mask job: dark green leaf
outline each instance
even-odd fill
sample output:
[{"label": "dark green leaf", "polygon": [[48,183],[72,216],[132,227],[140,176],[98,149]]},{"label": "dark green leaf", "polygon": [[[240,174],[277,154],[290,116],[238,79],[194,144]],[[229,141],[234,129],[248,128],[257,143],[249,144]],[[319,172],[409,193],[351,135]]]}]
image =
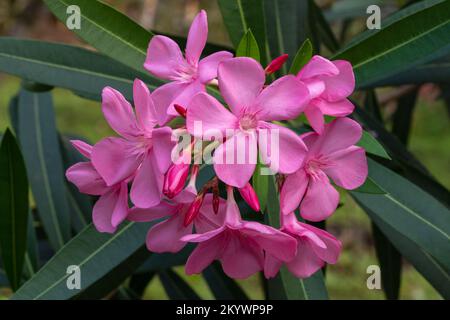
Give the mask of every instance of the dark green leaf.
[{"label": "dark green leaf", "polygon": [[106,86],[110,86],[122,92],[128,100],[132,100],[132,86],[134,78],[139,78],[148,84],[152,90],[163,83],[148,75],[148,73],[140,72],[116,62],[110,58],[98,53],[78,47],[60,44],[39,41],[10,38],[0,38],[0,70],[26,79],[45,84],[69,89],[79,93],[90,99],[100,100],[102,89]]},{"label": "dark green leaf", "polygon": [[418,93],[418,88],[414,88],[413,91],[399,98],[397,104],[397,108],[394,114],[393,119],[392,132],[405,146],[408,144],[408,140],[412,122],[413,111],[415,106]]},{"label": "dark green leaf", "polygon": [[[44,299],[48,300],[57,299],[70,299],[82,294],[94,285],[106,275],[120,265],[140,249],[145,241],[145,237],[148,229],[152,224],[146,223],[138,223],[127,222],[114,234],[99,233],[92,224],[85,229],[64,246],[47,264],[43,266],[39,272],[19,289],[13,297],[13,299]],[[71,290],[66,286],[72,273],[67,273],[67,267],[72,266],[78,266],[81,272],[81,290]]]},{"label": "dark green leaf", "polygon": [[37,237],[35,228],[34,224],[34,220],[31,209],[29,211],[29,217],[27,229],[27,248],[25,256],[25,271],[28,277],[29,278],[34,275],[39,268],[39,254]]},{"label": "dark green leaf", "polygon": [[415,243],[433,256],[446,268],[450,270],[450,257],[448,254],[448,245],[450,238],[450,213],[448,208],[447,208],[437,200],[417,186],[383,166],[368,158],[369,168],[369,176],[376,183],[382,187],[387,193],[383,195],[351,192],[356,199],[380,218],[384,222],[401,234]]},{"label": "dark green leaf", "polygon": [[193,250],[195,246],[192,244],[187,244],[182,250],[176,253],[155,253],[150,256],[138,270],[137,273],[142,273],[155,272],[173,267],[183,265],[185,264],[187,259]]},{"label": "dark green leaf", "polygon": [[25,165],[20,149],[14,137],[8,128],[2,138],[0,150],[0,245],[3,263],[6,272],[11,286],[14,291],[19,287],[22,273],[27,242],[27,230],[29,206],[28,199],[28,183]]},{"label": "dark green leaf", "polygon": [[269,176],[264,174],[262,174],[262,170],[266,170],[269,168],[266,168],[258,161],[252,180],[253,187],[258,197],[260,205],[260,208],[261,212],[264,212],[267,204],[268,193],[269,181]]},{"label": "dark green leaf", "polygon": [[39,214],[51,244],[55,250],[61,248],[70,237],[70,216],[66,193],[64,173],[55,122],[51,92],[37,93],[21,90],[19,97],[19,139],[23,152],[31,187]]},{"label": "dark green leaf", "polygon": [[313,16],[313,20],[318,31],[319,38],[330,51],[334,52],[338,50],[340,46],[329,24],[325,18],[323,14],[321,9],[316,5],[314,1],[310,0],[311,10],[310,10]]},{"label": "dark green leaf", "polygon": [[306,39],[301,46],[297,52],[293,61],[290,68],[289,73],[295,75],[308,63],[311,58],[313,53],[313,49],[311,41],[308,39]]},{"label": "dark green leaf", "polygon": [[377,194],[386,194],[386,191],[384,190],[371,179],[372,178],[367,177],[367,178],[363,185],[357,188],[358,189],[351,190],[354,192],[364,193]]},{"label": "dark green leaf", "polygon": [[45,0],[46,5],[64,24],[68,18],[67,7],[74,5],[79,6],[81,18],[81,24],[79,29],[75,28],[72,31],[101,52],[120,62],[133,68],[139,71],[143,71],[143,65],[146,55],[147,46],[153,34],[148,31],[126,16],[108,5],[96,0]]},{"label": "dark green leaf", "polygon": [[440,1],[439,3],[411,12],[411,6],[406,9],[409,13],[393,22],[382,25],[381,29],[371,33],[366,37],[362,36],[358,41],[353,42],[339,53],[334,59],[345,59],[350,61],[353,65],[358,87],[364,86],[399,73],[413,67],[433,60],[450,52],[450,7],[450,1]]},{"label": "dark green leaf", "polygon": [[215,298],[221,300],[229,300],[233,299],[240,300],[248,300],[248,297],[238,284],[232,279],[227,276],[223,271],[218,261],[214,262],[202,272],[205,279]]},{"label": "dark green leaf", "polygon": [[258,61],[260,60],[260,54],[257,42],[253,35],[252,31],[249,28],[245,34],[239,43],[239,44],[236,50],[236,56],[239,57],[250,57]]},{"label": "dark green leaf", "polygon": [[197,294],[180,276],[170,269],[162,271],[159,274],[160,279],[169,298],[173,300],[200,300],[200,298]]},{"label": "dark green leaf", "polygon": [[369,133],[367,131],[363,131],[362,137],[361,138],[357,145],[363,148],[369,153],[382,157],[382,158],[391,159],[390,157],[384,149],[382,145]]}]

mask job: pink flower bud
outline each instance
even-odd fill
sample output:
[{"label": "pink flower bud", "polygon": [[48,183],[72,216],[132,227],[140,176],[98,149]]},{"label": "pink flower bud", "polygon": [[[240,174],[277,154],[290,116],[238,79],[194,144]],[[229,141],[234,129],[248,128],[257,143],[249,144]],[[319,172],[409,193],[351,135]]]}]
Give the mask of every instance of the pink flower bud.
[{"label": "pink flower bud", "polygon": [[266,67],[265,72],[269,75],[279,70],[287,60],[288,58],[288,54],[284,54],[280,56],[271,61],[269,65]]},{"label": "pink flower bud", "polygon": [[260,205],[259,200],[256,193],[250,183],[247,183],[244,187],[239,189],[240,194],[242,197],[251,208],[255,211],[260,211]]},{"label": "pink flower bud", "polygon": [[204,196],[205,194],[204,193],[200,193],[191,204],[188,209],[185,215],[184,224],[185,228],[186,227],[191,224],[194,219],[196,218],[199,213],[200,210],[203,203]]},{"label": "pink flower bud", "polygon": [[173,164],[169,169],[166,175],[163,188],[163,192],[167,197],[171,199],[175,196],[182,191],[185,185],[189,172],[190,164],[181,163],[179,164]]}]

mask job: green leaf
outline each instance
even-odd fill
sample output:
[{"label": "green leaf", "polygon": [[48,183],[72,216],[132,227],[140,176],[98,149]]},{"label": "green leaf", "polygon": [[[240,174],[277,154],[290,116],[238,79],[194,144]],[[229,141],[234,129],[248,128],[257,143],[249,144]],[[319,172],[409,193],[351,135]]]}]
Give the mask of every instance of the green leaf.
[{"label": "green leaf", "polygon": [[35,228],[34,224],[34,220],[32,210],[29,210],[29,218],[27,228],[27,247],[25,257],[25,269],[24,271],[29,279],[39,268],[39,254],[37,237]]},{"label": "green leaf", "polygon": [[[143,246],[148,228],[153,224],[145,223],[140,223],[126,222],[121,226],[117,232],[113,234],[99,233],[92,224],[90,225],[69,242],[45,265],[41,269],[38,273],[21,287],[12,298],[17,300],[28,299],[43,299],[47,300],[58,299],[70,299],[82,294],[94,285],[106,275],[124,262]],[[79,266],[81,273],[81,290],[70,290],[67,286],[67,281],[71,274],[67,272],[67,268],[72,265]]]},{"label": "green leaf", "polygon": [[357,188],[358,189],[351,190],[354,192],[364,193],[375,194],[386,194],[386,191],[382,189],[379,185],[374,182],[371,178],[367,177],[366,180],[363,185]]},{"label": "green leaf", "polygon": [[266,44],[266,31],[264,21],[264,13],[263,0],[218,0],[220,10],[231,41],[236,49],[247,31],[247,30],[251,29],[259,48],[259,53],[266,53],[261,55],[261,62],[264,66],[271,58],[267,55]]},{"label": "green leaf", "polygon": [[200,298],[194,290],[176,273],[170,269],[159,272],[159,277],[169,298],[173,300],[200,300]]},{"label": "green leaf", "polygon": [[391,159],[383,147],[371,134],[364,130],[361,138],[357,144],[359,146],[363,148],[369,153],[382,157],[382,158]]},{"label": "green leaf", "polygon": [[398,300],[399,296],[400,285],[402,265],[402,259],[401,255],[389,240],[379,229],[376,224],[372,223],[372,232],[377,256],[380,266],[382,287],[387,299],[392,300]]},{"label": "green leaf", "polygon": [[2,138],[0,150],[0,245],[3,263],[6,272],[11,286],[14,291],[19,287],[24,263],[25,254],[27,243],[27,231],[29,207],[28,198],[28,183],[25,165],[20,149],[14,137],[8,128]]},{"label": "green leaf", "polygon": [[238,284],[232,279],[227,276],[223,271],[218,261],[214,262],[203,271],[203,276],[207,283],[215,298],[219,300],[229,300],[233,299],[238,300],[248,300],[248,297]]},{"label": "green leaf", "polygon": [[332,52],[334,52],[338,50],[340,46],[329,24],[323,15],[322,10],[318,7],[314,1],[310,0],[311,11],[313,18],[314,23],[315,21],[315,28],[317,28],[317,32],[320,39],[328,49]]},{"label": "green leaf", "polygon": [[268,168],[263,165],[259,160],[258,162],[255,169],[252,180],[253,187],[258,197],[260,205],[260,208],[261,212],[264,212],[267,204],[268,193],[269,183],[269,176],[267,175],[262,174],[262,170],[267,170]]},{"label": "green leaf", "polygon": [[176,253],[153,253],[144,263],[138,270],[137,272],[140,273],[159,272],[158,271],[185,264],[187,259],[193,250],[195,246],[192,244],[187,244],[182,250]]},{"label": "green leaf", "polygon": [[414,108],[416,104],[419,88],[414,88],[413,91],[399,98],[397,102],[397,107],[393,117],[392,133],[407,147],[410,132],[412,124],[412,120]]},{"label": "green leaf", "polygon": [[423,190],[402,177],[371,159],[368,159],[369,167],[369,176],[376,183],[382,187],[387,193],[382,195],[376,194],[358,193],[350,191],[360,204],[361,203],[375,214],[384,222],[401,234],[409,239],[436,258],[445,268],[450,269],[450,257],[448,254],[448,245],[450,238],[450,215],[449,209]]},{"label": "green leaf", "polygon": [[132,101],[132,87],[134,78],[138,78],[147,83],[152,90],[164,83],[148,75],[148,73],[140,72],[116,62],[110,58],[98,53],[78,47],[60,44],[39,41],[10,38],[0,38],[0,70],[26,79],[45,84],[65,88],[100,101],[102,89],[106,86],[110,86],[120,91],[128,100]]},{"label": "green leaf", "polygon": [[142,72],[148,44],[153,34],[148,31],[126,16],[108,5],[96,0],[45,0],[46,5],[56,16],[60,20],[65,23],[68,18],[67,9],[70,6],[75,5],[80,8],[81,24],[79,29],[73,29],[72,31],[101,52],[116,60],[137,70]]},{"label": "green leaf", "polygon": [[[328,299],[328,296],[323,277],[322,271],[320,270],[310,277],[305,279],[296,278],[283,266],[280,270],[279,274],[274,279],[268,280],[269,283],[268,287],[270,299],[309,300],[317,300]],[[271,226],[279,229],[279,204],[274,177],[270,176],[271,178],[269,184],[269,195],[266,218]]]},{"label": "green leaf", "polygon": [[236,56],[239,57],[250,57],[258,61],[260,60],[260,54],[259,50],[258,45],[251,30],[249,28],[245,34],[239,43],[239,44],[236,50]]},{"label": "green leaf", "polygon": [[18,105],[20,141],[24,156],[31,188],[40,217],[51,244],[55,250],[61,248],[70,237],[70,214],[66,194],[65,179],[55,122],[51,92],[35,93],[21,89]]},{"label": "green leaf", "polygon": [[296,75],[309,61],[312,57],[313,53],[313,49],[311,41],[308,39],[306,39],[298,50],[292,63],[290,68],[289,73],[292,74]]},{"label": "green leaf", "polygon": [[348,60],[352,63],[358,88],[391,76],[426,62],[431,61],[450,52],[450,15],[450,1],[441,1],[436,4],[414,11],[408,8],[408,14],[390,23],[382,25],[381,29],[352,43],[332,59],[343,59]]},{"label": "green leaf", "polygon": [[426,252],[416,244],[398,232],[380,219],[377,214],[374,213],[360,203],[358,203],[366,212],[369,216],[376,224],[381,231],[390,241],[394,245],[404,258],[408,260],[430,283],[443,297],[445,300],[450,298],[450,273],[442,267],[430,254]]}]

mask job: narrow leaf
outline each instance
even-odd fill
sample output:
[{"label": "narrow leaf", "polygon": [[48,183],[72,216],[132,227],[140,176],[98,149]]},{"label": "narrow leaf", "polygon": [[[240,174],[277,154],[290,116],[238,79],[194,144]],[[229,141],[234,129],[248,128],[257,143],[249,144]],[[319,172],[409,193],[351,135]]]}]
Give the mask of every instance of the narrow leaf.
[{"label": "narrow leaf", "polygon": [[232,279],[227,276],[223,271],[219,263],[218,262],[214,262],[202,272],[205,279],[215,298],[219,300],[228,300],[232,299],[239,300],[248,300],[248,297],[238,284]]},{"label": "narrow leaf", "polygon": [[159,273],[159,276],[162,283],[166,292],[170,299],[175,300],[200,300],[200,298],[197,294],[180,276],[170,269],[168,269]]},{"label": "narrow leaf", "polygon": [[250,57],[258,61],[260,60],[260,54],[259,50],[258,45],[251,30],[249,28],[245,34],[239,43],[239,44],[236,50],[236,56],[239,57]]},{"label": "narrow leaf", "polygon": [[301,46],[297,52],[293,61],[290,68],[289,73],[292,74],[296,75],[309,61],[312,57],[313,51],[312,42],[308,39],[306,39]]},{"label": "narrow leaf", "polygon": [[357,145],[363,148],[369,153],[382,157],[382,158],[391,159],[383,147],[371,134],[364,130],[361,138]]}]

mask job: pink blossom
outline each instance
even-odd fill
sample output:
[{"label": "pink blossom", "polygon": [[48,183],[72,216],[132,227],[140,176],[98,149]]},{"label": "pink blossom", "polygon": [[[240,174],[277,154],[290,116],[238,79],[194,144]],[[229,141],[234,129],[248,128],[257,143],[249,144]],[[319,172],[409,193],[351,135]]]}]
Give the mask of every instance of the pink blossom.
[{"label": "pink blossom", "polygon": [[148,47],[146,60],[144,66],[149,72],[158,77],[163,79],[170,80],[170,82],[160,87],[153,92],[153,98],[157,107],[159,124],[162,125],[170,119],[178,115],[174,107],[174,103],[183,106],[187,106],[190,100],[196,93],[205,91],[205,85],[212,80],[217,77],[217,67],[220,62],[233,56],[230,52],[220,51],[210,55],[200,60],[201,54],[206,44],[208,33],[207,17],[206,12],[202,10],[195,18],[190,28],[187,41],[184,57],[177,43],[167,37],[159,35],[153,37],[150,42]]},{"label": "pink blossom", "polygon": [[232,278],[246,278],[264,268],[264,254],[270,254],[282,261],[289,261],[295,256],[296,250],[296,242],[294,238],[280,231],[268,226],[255,222],[242,221],[239,210],[233,196],[233,189],[229,186],[226,208],[225,217],[223,225],[213,230],[197,234],[187,235],[182,238],[183,241],[199,243],[188,259],[185,270],[187,274],[193,274],[202,272],[205,268],[215,260],[219,260],[225,273]]},{"label": "pink blossom", "polygon": [[[128,213],[128,189],[126,180],[111,186],[107,186],[105,182],[95,169],[90,161],[80,162],[70,167],[66,172],[66,176],[69,181],[75,184],[81,193],[100,196],[93,208],[93,222],[97,230],[100,232],[114,233],[119,225],[126,217]],[[93,147],[79,140],[75,140],[71,143],[80,153],[90,160]]]},{"label": "pink blossom", "polygon": [[[323,267],[327,263],[332,264],[336,263],[340,254],[342,247],[341,242],[327,232],[307,224],[297,221],[294,212],[282,217],[283,223],[281,230],[293,237],[297,240],[297,255],[290,261],[285,263],[288,270],[297,277],[302,278],[307,278]],[[265,260],[264,273],[266,278],[272,278],[277,274],[283,262],[272,255],[268,254]]]},{"label": "pink blossom", "polygon": [[353,93],[355,86],[355,79],[352,66],[348,61],[342,60],[329,61],[329,60],[320,56],[316,55],[309,62],[298,74],[297,78],[307,85],[311,95],[311,100],[305,110],[305,114],[311,125],[316,132],[320,134],[323,132],[324,124],[324,119],[323,115],[328,115],[336,117],[342,117],[348,115],[353,112],[354,108],[353,104],[346,98]]},{"label": "pink blossom", "polygon": [[[250,151],[255,149],[258,143],[260,154],[264,163],[272,165],[267,153],[270,148],[270,139],[261,139],[261,132],[269,134],[274,130],[279,134],[279,142],[278,146],[279,160],[275,165],[280,173],[292,173],[298,169],[306,152],[306,147],[300,138],[293,132],[285,127],[270,123],[269,121],[293,119],[301,113],[309,100],[309,94],[307,88],[293,76],[283,76],[264,89],[264,85],[266,76],[264,70],[258,62],[250,58],[241,57],[226,60],[219,65],[218,72],[218,78],[220,91],[231,111],[227,109],[213,97],[205,93],[199,93],[191,101],[188,108],[186,121],[188,132],[197,137],[211,140],[212,133],[216,132],[226,136],[229,130],[233,130],[233,134],[215,150],[214,159],[214,168],[217,175],[226,184],[241,188],[245,186],[254,172],[256,161],[256,153]],[[244,163],[225,163],[224,159],[236,159],[239,146],[244,146],[248,152]],[[197,123],[201,123],[201,132],[195,132]]]},{"label": "pink blossom", "polygon": [[345,189],[355,189],[363,184],[368,174],[367,160],[363,148],[353,145],[361,139],[362,129],[358,123],[348,118],[339,118],[325,125],[322,136],[313,132],[304,134],[303,139],[309,149],[301,169],[286,178],[281,191],[280,197],[281,209],[284,214],[291,214],[300,204],[300,212],[302,217],[311,221],[321,221],[331,215],[336,209],[339,202],[339,193],[330,183],[328,176],[332,178],[335,184]]},{"label": "pink blossom", "polygon": [[134,176],[130,194],[130,198],[136,206],[145,208],[156,205],[161,201],[164,176],[171,162],[171,152],[174,145],[171,139],[172,131],[170,127],[155,128],[156,122],[155,108],[148,89],[142,81],[135,79],[133,89],[133,94],[136,116],[129,102],[125,100],[121,93],[109,87],[105,88],[102,93],[102,110],[106,119],[110,125],[121,137],[109,137],[102,140],[93,147],[92,154],[92,163],[95,169],[105,181],[107,186],[113,186]]}]

